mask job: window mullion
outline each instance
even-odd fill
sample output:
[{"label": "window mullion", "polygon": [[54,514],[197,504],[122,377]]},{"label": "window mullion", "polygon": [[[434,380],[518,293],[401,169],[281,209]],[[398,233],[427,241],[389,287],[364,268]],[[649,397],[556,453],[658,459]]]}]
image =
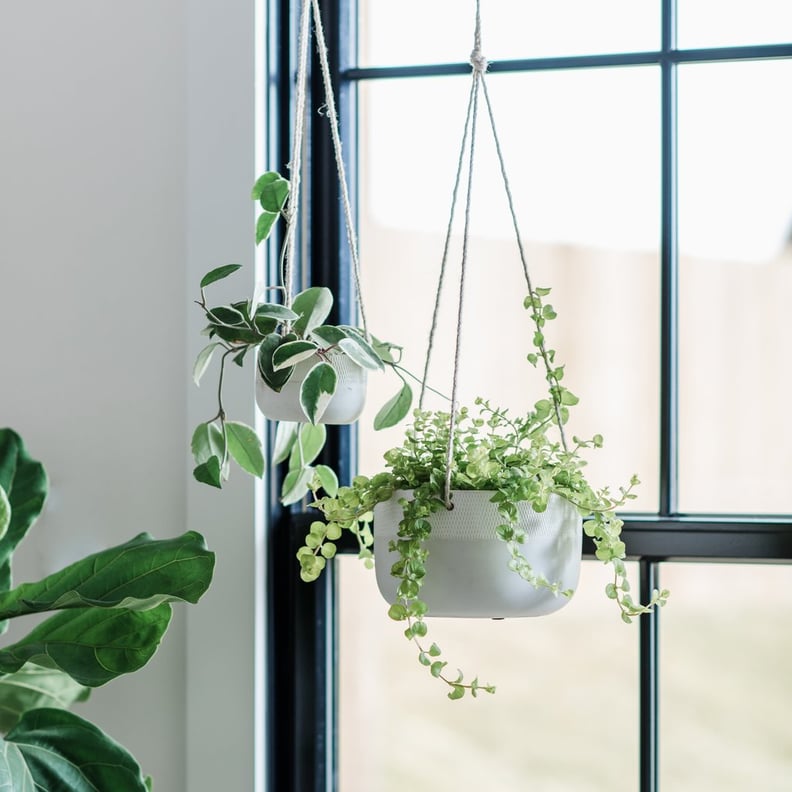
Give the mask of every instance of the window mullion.
[{"label": "window mullion", "polygon": [[677,69],[674,54],[676,47],[676,0],[662,0],[661,113],[661,164],[662,174],[661,207],[661,343],[660,490],[659,514],[664,517],[678,513],[678,279],[678,204]]}]

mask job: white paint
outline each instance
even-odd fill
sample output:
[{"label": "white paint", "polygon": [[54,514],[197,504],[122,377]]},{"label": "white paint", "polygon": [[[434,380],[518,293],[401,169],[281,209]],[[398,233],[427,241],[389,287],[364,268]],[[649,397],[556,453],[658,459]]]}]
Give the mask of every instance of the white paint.
[{"label": "white paint", "polygon": [[[101,688],[79,712],[95,720],[134,753],[160,790],[171,792],[253,789],[255,737],[255,576],[259,543],[254,532],[254,486],[239,474],[221,497],[192,483],[188,446],[191,427],[211,412],[209,388],[196,389],[188,378],[192,359],[200,347],[198,310],[192,303],[201,273],[232,260],[249,266],[236,285],[247,288],[253,284],[252,209],[246,193],[254,177],[254,4],[142,0],[135,3],[43,0],[34,4],[14,2],[0,4],[0,425],[15,427],[51,474],[51,501],[16,566],[16,580],[36,578],[91,551],[126,540],[144,529],[164,538],[191,528],[203,532],[219,557],[214,586],[197,607],[175,609],[173,624],[158,654],[145,670]],[[239,420],[255,421],[252,382],[239,376],[229,381],[229,406]]]}]

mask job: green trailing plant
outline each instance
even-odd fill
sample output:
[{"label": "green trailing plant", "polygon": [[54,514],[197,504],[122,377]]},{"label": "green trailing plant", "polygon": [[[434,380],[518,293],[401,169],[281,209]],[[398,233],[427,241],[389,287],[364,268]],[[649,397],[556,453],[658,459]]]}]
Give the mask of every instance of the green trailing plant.
[{"label": "green trailing plant", "polygon": [[[370,372],[391,370],[400,381],[398,391],[379,411],[374,420],[375,430],[394,426],[409,413],[413,394],[407,379],[415,377],[400,365],[401,348],[373,337],[356,326],[327,324],[334,302],[330,289],[312,286],[296,295],[289,305],[260,301],[256,297],[223,305],[209,305],[206,288],[236,272],[242,265],[230,264],[212,270],[201,279],[199,304],[208,322],[204,332],[211,340],[198,355],[192,375],[198,385],[215,354],[220,356],[217,392],[217,413],[196,428],[191,443],[195,463],[194,476],[199,481],[219,488],[228,476],[232,458],[243,470],[259,478],[265,470],[265,456],[259,436],[251,426],[227,418],[223,401],[223,386],[228,360],[241,367],[247,357],[254,358],[258,374],[270,390],[279,393],[292,378],[298,365],[310,360],[311,365],[299,388],[299,399],[305,422],[285,422],[276,441],[275,462],[290,460],[283,491],[283,503],[297,502],[314,482],[333,493],[338,482],[332,469],[310,465],[324,446],[324,428],[320,419],[337,389],[339,361],[344,358]],[[279,218],[289,216],[289,182],[276,172],[267,172],[256,181],[251,196],[262,207],[256,225],[256,245],[269,238]],[[281,252],[282,265],[290,243],[288,235]],[[275,289],[286,296],[287,290],[283,285]]]},{"label": "green trailing plant", "polygon": [[546,347],[544,329],[557,314],[545,300],[550,290],[535,288],[524,302],[536,327],[528,363],[545,368],[549,397],[538,400],[526,415],[514,416],[477,398],[475,411],[463,407],[454,415],[453,432],[450,412],[416,410],[402,445],[385,452],[386,470],[371,477],[359,476],[333,496],[316,492],[312,505],[324,518],[313,522],[298,556],[303,581],[315,581],[336,552],[336,543],[346,530],[356,538],[362,560],[372,566],[374,506],[391,499],[397,490],[412,490],[412,497],[400,499],[403,516],[397,538],[389,547],[399,555],[389,572],[398,580],[397,599],[390,607],[388,616],[404,625],[404,635],[417,646],[419,662],[449,687],[449,698],[460,699],[467,693],[494,692],[494,687],[446,673],[446,662],[437,643],[426,643],[428,606],[421,598],[428,552],[424,544],[432,529],[431,516],[444,508],[450,446],[450,489],[488,491],[501,520],[496,532],[505,545],[504,564],[533,587],[547,589],[557,596],[568,597],[573,594],[534,569],[523,551],[526,538],[518,522],[518,503],[529,503],[537,513],[545,510],[552,493],[572,503],[584,519],[584,533],[593,540],[597,559],[611,566],[614,580],[607,585],[605,595],[615,602],[625,623],[666,603],[669,591],[654,591],[648,604],[634,601],[625,568],[626,547],[620,536],[623,523],[615,512],[633,499],[637,476],[613,494],[608,488],[596,489],[586,480],[584,452],[603,446],[600,434],[588,439],[573,437],[569,447],[563,432],[577,398],[562,382],[565,368],[557,363],[555,351]]},{"label": "green trailing plant", "polygon": [[95,725],[66,709],[73,703],[84,700],[92,689],[144,666],[154,654],[170,622],[172,602],[197,602],[211,584],[215,558],[200,535],[190,531],[174,539],[156,540],[144,532],[122,545],[92,554],[39,581],[12,587],[11,566],[13,552],[37,520],[47,496],[47,475],[42,465],[30,457],[20,437],[10,429],[0,429],[0,631],[6,631],[10,619],[33,614],[51,614],[22,638],[0,648],[0,787],[15,790],[54,789],[144,792],[153,786],[132,755]]}]

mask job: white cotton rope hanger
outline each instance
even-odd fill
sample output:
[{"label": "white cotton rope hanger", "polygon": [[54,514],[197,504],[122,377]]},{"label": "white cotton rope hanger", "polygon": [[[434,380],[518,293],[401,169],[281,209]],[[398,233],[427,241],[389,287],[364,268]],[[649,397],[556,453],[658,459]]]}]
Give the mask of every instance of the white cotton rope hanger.
[{"label": "white cotton rope hanger", "polygon": [[[456,205],[469,136],[468,169],[460,279],[459,286],[448,445],[447,449],[444,500],[447,509],[452,509],[451,486],[454,438],[456,429],[458,402],[458,386],[461,350],[461,337],[468,252],[470,217],[478,109],[479,87],[483,94],[517,243],[521,263],[529,294],[533,294],[533,290],[511,190],[485,79],[488,63],[481,50],[481,25],[480,0],[476,0],[474,45],[470,58],[472,69],[472,79],[456,176],[452,196],[450,216],[445,241],[429,338],[418,408],[422,408],[436,333],[439,307],[446,269]],[[563,449],[568,450],[563,426],[560,402],[556,392],[550,391]],[[546,370],[550,373],[550,363],[543,341],[538,348]],[[533,318],[537,319],[536,308],[532,306]]]},{"label": "white cotton rope hanger", "polygon": [[311,17],[313,19],[326,105],[326,113],[329,120],[336,167],[340,187],[346,232],[352,263],[357,302],[364,336],[369,339],[365,309],[362,295],[359,254],[343,156],[337,112],[331,78],[325,37],[318,0],[303,0],[299,25],[298,62],[296,79],[295,122],[291,166],[292,198],[287,219],[286,252],[282,279],[285,292],[285,305],[291,307],[295,250],[295,237],[300,194],[302,157],[305,140],[306,87],[308,78],[308,50],[310,35]]}]

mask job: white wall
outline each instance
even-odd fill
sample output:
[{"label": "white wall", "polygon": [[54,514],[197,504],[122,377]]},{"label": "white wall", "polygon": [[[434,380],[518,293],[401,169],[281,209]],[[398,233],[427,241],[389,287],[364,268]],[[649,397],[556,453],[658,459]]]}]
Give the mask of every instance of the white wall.
[{"label": "white wall", "polygon": [[[162,538],[192,528],[202,532],[219,555],[214,586],[199,606],[178,609],[161,651],[144,671],[101,688],[81,711],[130,748],[162,792],[253,789],[255,537],[253,484],[239,475],[221,499],[191,482],[188,448],[190,427],[211,412],[208,388],[198,391],[189,381],[191,359],[201,346],[197,309],[192,303],[201,273],[230,260],[252,264],[252,208],[246,194],[254,177],[253,0],[160,1],[44,0],[34,3],[11,0],[0,4],[0,425],[16,428],[51,475],[51,499],[16,569],[16,580],[35,578],[98,548],[123,541],[145,529]],[[250,382],[238,376],[232,385],[231,404],[240,420],[254,420]]]}]

